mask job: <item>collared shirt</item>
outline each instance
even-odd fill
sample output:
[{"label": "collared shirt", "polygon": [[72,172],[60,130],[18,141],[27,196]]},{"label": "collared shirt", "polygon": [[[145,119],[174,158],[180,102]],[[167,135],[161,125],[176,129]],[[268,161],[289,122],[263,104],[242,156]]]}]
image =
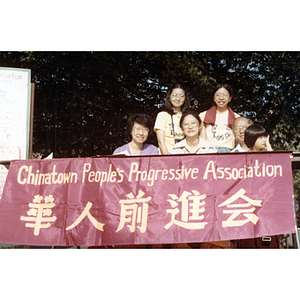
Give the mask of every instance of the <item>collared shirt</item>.
[{"label": "collared shirt", "polygon": [[187,154],[192,153],[196,154],[207,153],[217,153],[218,151],[213,145],[199,136],[199,143],[196,150],[197,151],[191,152],[186,142],[186,139],[184,139],[180,142],[176,144],[170,149],[169,154]]},{"label": "collared shirt", "polygon": [[248,152],[248,150],[243,149],[240,144],[240,143],[230,152]]}]

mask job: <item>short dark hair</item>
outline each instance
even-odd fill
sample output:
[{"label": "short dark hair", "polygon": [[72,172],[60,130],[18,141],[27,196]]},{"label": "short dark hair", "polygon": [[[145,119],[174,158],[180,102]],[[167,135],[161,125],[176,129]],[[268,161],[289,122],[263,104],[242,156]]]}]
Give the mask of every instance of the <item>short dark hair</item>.
[{"label": "short dark hair", "polygon": [[179,123],[181,128],[182,128],[182,124],[186,116],[191,115],[196,118],[199,123],[200,126],[201,124],[201,120],[198,113],[195,111],[190,109],[188,110],[187,110],[183,112]]},{"label": "short dark hair", "polygon": [[260,137],[267,137],[268,135],[268,134],[265,128],[257,124],[252,124],[254,125],[251,125],[245,130],[244,141],[248,148],[251,149],[254,147],[256,140]]},{"label": "short dark hair", "polygon": [[231,86],[227,84],[219,83],[221,84],[219,84],[213,89],[212,94],[212,101],[214,101],[214,96],[217,91],[221,88],[225,88],[228,92],[231,98],[232,96],[233,98],[233,92]]},{"label": "short dark hair", "polygon": [[135,113],[137,114],[131,114],[128,119],[127,122],[127,132],[129,139],[131,136],[132,129],[133,127],[135,122],[143,125],[149,129],[149,136],[153,128],[153,122],[151,117],[145,114],[139,114]]},{"label": "short dark hair", "polygon": [[182,112],[185,110],[190,108],[190,101],[189,96],[187,92],[187,89],[184,84],[180,83],[175,83],[169,87],[166,97],[164,110],[168,112],[168,113],[172,115],[175,114],[173,108],[172,104],[170,100],[171,94],[173,90],[179,88],[183,90],[185,94],[185,101],[182,106],[181,110]]}]

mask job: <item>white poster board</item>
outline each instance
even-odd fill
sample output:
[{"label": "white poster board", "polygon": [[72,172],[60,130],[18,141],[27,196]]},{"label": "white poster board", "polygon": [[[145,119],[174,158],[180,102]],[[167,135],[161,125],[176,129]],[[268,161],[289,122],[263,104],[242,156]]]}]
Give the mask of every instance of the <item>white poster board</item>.
[{"label": "white poster board", "polygon": [[30,120],[31,81],[31,70],[27,69],[10,68],[0,67],[0,163],[16,159],[28,159],[29,153]]},{"label": "white poster board", "polygon": [[5,183],[8,172],[8,170],[5,166],[0,164],[0,203],[1,201],[2,196]]}]

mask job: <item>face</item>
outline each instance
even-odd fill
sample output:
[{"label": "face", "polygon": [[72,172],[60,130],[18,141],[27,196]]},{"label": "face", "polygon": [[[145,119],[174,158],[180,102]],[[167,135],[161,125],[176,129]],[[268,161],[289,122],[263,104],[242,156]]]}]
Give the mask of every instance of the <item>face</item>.
[{"label": "face", "polygon": [[253,147],[253,151],[261,151],[265,149],[267,145],[267,136],[263,136],[258,138],[257,139]]},{"label": "face", "polygon": [[135,121],[131,132],[132,139],[135,143],[139,144],[143,144],[147,139],[149,134],[149,128],[148,128],[141,124],[136,122]]},{"label": "face", "polygon": [[216,103],[217,107],[222,108],[227,108],[228,103],[230,102],[232,98],[229,93],[225,88],[221,88],[217,90],[214,95],[214,102]]},{"label": "face", "polygon": [[187,115],[184,119],[182,123],[182,129],[184,134],[188,139],[188,137],[192,137],[199,136],[200,131],[201,127],[197,119],[192,115]]},{"label": "face", "polygon": [[175,108],[179,108],[184,104],[185,100],[185,93],[183,89],[179,88],[174,88],[176,89],[173,89],[171,94],[170,97],[170,101],[173,107]]},{"label": "face", "polygon": [[250,126],[250,125],[247,119],[243,118],[240,118],[236,120],[234,124],[234,128],[233,131],[236,138],[237,142],[243,144],[244,142],[244,137],[245,129]]}]

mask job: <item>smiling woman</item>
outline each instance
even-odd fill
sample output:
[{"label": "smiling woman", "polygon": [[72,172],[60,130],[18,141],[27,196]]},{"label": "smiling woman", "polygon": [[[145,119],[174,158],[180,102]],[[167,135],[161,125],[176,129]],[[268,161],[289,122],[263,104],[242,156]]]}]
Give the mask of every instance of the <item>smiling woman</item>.
[{"label": "smiling woman", "polygon": [[232,130],[233,123],[236,118],[240,116],[231,109],[228,105],[232,101],[233,93],[231,87],[227,84],[218,84],[214,89],[212,93],[212,99],[215,105],[207,111],[200,113],[200,117],[204,124],[201,136],[214,145],[221,152],[230,152],[235,146],[235,141],[234,136]]},{"label": "smiling woman", "polygon": [[165,107],[163,111],[159,112],[156,118],[154,129],[156,133],[159,147],[161,154],[167,154],[174,144],[175,144],[183,139],[183,133],[179,125],[180,118],[185,110],[190,108],[190,102],[188,94],[186,88],[183,84],[179,83],[174,83],[168,90],[165,103]]},{"label": "smiling woman", "polygon": [[146,144],[144,143],[147,141],[149,134],[152,129],[152,119],[148,115],[144,114],[134,114],[129,117],[127,124],[127,132],[129,137],[131,137],[131,141],[129,143],[122,146],[116,149],[113,154],[124,154],[129,156],[136,155],[158,155],[159,153],[158,149],[154,145]]},{"label": "smiling woman", "polygon": [[196,154],[203,153],[214,153],[218,152],[216,148],[211,144],[200,136],[200,132],[202,127],[202,123],[200,117],[196,112],[192,110],[188,110],[183,113],[179,123],[185,137],[182,141],[176,144],[170,149],[169,154],[185,154],[192,153]]},{"label": "smiling woman", "polygon": [[[192,110],[188,110],[183,113],[179,123],[185,137],[182,141],[174,145],[169,152],[171,154],[194,154],[211,153],[215,153],[219,151],[211,144],[200,136],[201,129],[203,125],[198,113]],[[207,242],[203,243],[183,244],[180,245],[179,248],[189,248],[187,247],[195,248],[234,248],[233,244],[229,241],[221,241],[217,242]]]},{"label": "smiling woman", "polygon": [[[153,145],[149,144],[145,144],[148,138],[149,134],[152,129],[153,124],[152,120],[148,115],[144,114],[133,114],[128,118],[127,125],[127,133],[130,138],[131,136],[131,141],[129,143],[122,146],[116,149],[113,154],[124,154],[129,156],[138,155],[159,155],[158,148]],[[148,245],[122,245],[116,246],[116,245],[112,248],[118,248],[122,249],[127,248],[148,248]],[[101,248],[102,246],[97,247],[90,247],[93,248]],[[152,178],[150,175],[150,180]]]}]

